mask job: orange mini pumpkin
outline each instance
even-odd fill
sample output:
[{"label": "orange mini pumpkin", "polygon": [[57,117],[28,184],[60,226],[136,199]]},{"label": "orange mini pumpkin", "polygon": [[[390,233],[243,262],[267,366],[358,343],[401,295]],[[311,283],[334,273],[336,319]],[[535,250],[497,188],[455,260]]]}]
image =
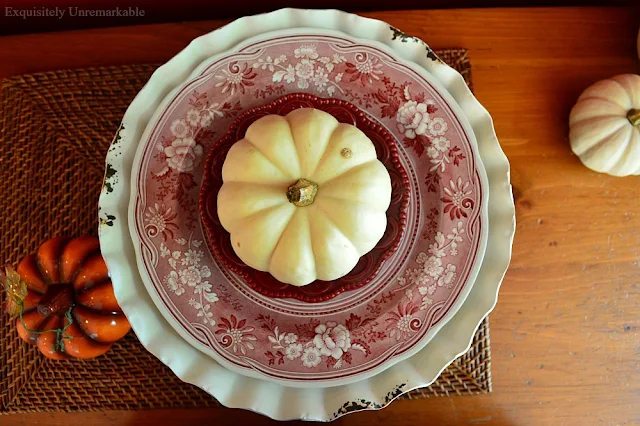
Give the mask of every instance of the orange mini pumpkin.
[{"label": "orange mini pumpkin", "polygon": [[[23,340],[37,345],[40,351],[46,356],[53,359],[80,358],[85,359],[97,357],[107,352],[114,342],[125,336],[131,327],[117,303],[108,271],[99,249],[99,240],[94,237],[81,237],[73,239],[65,237],[57,237],[47,241],[39,247],[36,254],[28,256],[18,265],[17,272],[28,288],[23,304],[22,320],[18,318],[16,324],[18,333]],[[55,330],[63,330],[61,340]]]}]

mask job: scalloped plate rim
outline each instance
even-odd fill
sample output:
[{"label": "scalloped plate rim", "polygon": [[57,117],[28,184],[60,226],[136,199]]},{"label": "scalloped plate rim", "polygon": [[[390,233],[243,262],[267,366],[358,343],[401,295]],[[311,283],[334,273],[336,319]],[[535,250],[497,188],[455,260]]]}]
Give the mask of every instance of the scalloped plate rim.
[{"label": "scalloped plate rim", "polygon": [[[128,308],[126,312],[143,345],[172,369],[183,380],[196,385],[217,396],[221,403],[228,406],[252,410],[280,420],[301,418],[319,420],[328,420],[346,414],[340,409],[342,401],[352,401],[354,393],[369,400],[368,406],[358,406],[357,410],[384,407],[403,392],[430,384],[458,356],[469,348],[474,333],[481,321],[493,308],[497,300],[497,293],[509,263],[515,226],[515,212],[511,190],[508,162],[498,143],[490,116],[473,96],[459,73],[441,62],[429,60],[416,55],[418,64],[430,71],[437,79],[446,81],[446,89],[452,96],[466,105],[466,112],[473,111],[474,133],[483,130],[483,145],[478,147],[483,164],[486,157],[492,159],[492,167],[487,168],[490,186],[488,199],[494,199],[498,193],[502,206],[492,207],[495,203],[488,204],[494,214],[489,217],[489,228],[499,227],[501,235],[490,235],[491,244],[486,247],[492,257],[497,257],[497,262],[487,266],[488,271],[483,275],[487,261],[486,251],[478,279],[487,289],[483,298],[475,284],[469,293],[483,304],[472,311],[458,312],[454,317],[467,322],[465,336],[458,336],[452,347],[440,348],[444,361],[442,367],[416,369],[411,362],[427,353],[436,352],[435,345],[428,345],[416,355],[371,379],[356,383],[346,390],[342,387],[319,389],[324,394],[309,396],[318,405],[307,402],[296,404],[273,404],[272,398],[264,398],[262,403],[239,394],[238,385],[255,385],[255,392],[273,392],[275,386],[279,388],[276,395],[288,394],[292,401],[300,401],[290,389],[247,378],[230,377],[222,368],[214,368],[216,374],[229,377],[229,390],[207,383],[212,374],[188,368],[163,351],[163,345],[178,341],[179,337],[169,334],[159,326],[163,319],[145,299],[145,293],[135,286],[123,285],[126,278],[136,282],[135,268],[131,269],[132,246],[125,244],[128,231],[123,233],[121,217],[114,217],[115,225],[102,223],[99,227],[100,240],[116,287],[116,295],[121,304]],[[177,55],[153,73],[152,77],[130,105],[118,134],[124,139],[140,133],[133,118],[144,119],[137,110],[142,107],[164,75],[165,86],[184,78],[184,71],[179,75],[169,73],[169,69],[178,67],[192,49],[195,54],[207,38],[223,37],[234,29],[248,28],[247,21],[254,20],[254,28],[266,27],[264,33],[275,26],[290,27],[302,20],[314,25],[329,17],[328,23],[353,29],[348,21],[359,21],[362,25],[357,30],[367,27],[382,43],[383,31],[387,43],[395,52],[407,50],[400,40],[392,41],[392,27],[384,22],[334,10],[320,10],[282,9],[271,13],[242,18],[193,41]],[[115,195],[103,190],[100,197],[100,210],[102,215],[122,211],[122,204]],[[110,149],[106,161],[121,174],[127,173],[127,163],[131,164],[131,159],[121,158]],[[408,377],[400,369],[406,363],[407,370],[415,373]],[[378,382],[383,379],[398,385],[394,388]],[[384,390],[398,390],[385,396]],[[129,270],[119,269],[123,262]],[[450,328],[451,320],[442,327]],[[411,38],[411,44],[420,42]],[[460,331],[453,330],[450,337]],[[193,357],[193,352],[183,348]],[[123,191],[122,185],[116,189]]]},{"label": "scalloped plate rim", "polygon": [[[482,263],[488,235],[488,226],[482,226],[479,240],[478,251],[468,278],[454,304],[442,319],[428,330],[426,334],[412,347],[400,355],[391,357],[372,369],[343,378],[304,382],[285,379],[277,379],[263,374],[256,370],[239,367],[223,358],[214,350],[200,343],[174,320],[169,310],[161,300],[151,281],[151,277],[145,269],[138,267],[144,285],[155,303],[157,309],[171,326],[188,343],[226,368],[243,375],[261,380],[268,380],[286,386],[301,388],[319,388],[346,385],[370,378],[414,355],[426,346],[441,329],[451,319],[464,303],[473,286]],[[481,187],[488,193],[488,181],[483,163],[479,157],[475,133],[461,108],[443,85],[424,69],[402,58],[388,46],[379,42],[352,36],[341,31],[301,27],[266,32],[247,38],[229,49],[212,56],[201,62],[184,82],[174,88],[162,99],[145,129],[140,141],[147,141],[155,123],[183,87],[201,78],[205,78],[210,73],[200,74],[210,65],[257,41],[270,39],[276,36],[286,36],[315,33],[319,35],[339,35],[355,42],[374,46],[382,49],[400,63],[409,67],[420,74],[436,87],[438,92],[452,109],[469,138],[469,142],[475,158],[477,172],[480,176]],[[137,149],[134,157],[130,185],[129,213],[128,222],[135,223],[136,214],[137,182],[140,177],[137,165],[142,159],[142,149]],[[136,254],[137,265],[144,264],[140,247],[140,240],[133,227],[129,226],[130,234]],[[483,196],[480,215],[483,224],[488,224],[488,196]]]}]

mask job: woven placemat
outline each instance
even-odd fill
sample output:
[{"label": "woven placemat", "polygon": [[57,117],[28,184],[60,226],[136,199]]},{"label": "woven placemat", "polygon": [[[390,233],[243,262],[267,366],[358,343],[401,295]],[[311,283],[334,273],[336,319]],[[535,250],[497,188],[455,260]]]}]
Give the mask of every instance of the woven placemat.
[{"label": "woven placemat", "polygon": [[[0,93],[0,181],[4,187],[0,202],[0,261],[14,265],[46,239],[59,235],[95,235],[97,228],[96,208],[104,171],[104,157],[127,106],[158,65],[133,65],[90,69],[57,71],[13,77],[3,82]],[[40,355],[35,347],[28,345],[18,338],[13,321],[0,314],[0,414],[28,412],[123,410],[154,408],[178,408],[219,406],[218,402],[199,388],[182,382],[165,366],[145,349],[131,333],[104,356],[88,361],[51,361]],[[438,396],[485,393],[491,390],[489,333],[486,319],[477,332],[470,350],[458,359],[429,387],[411,392],[403,397],[411,399]],[[437,51],[440,57],[460,71],[470,85],[470,64],[464,49]]]}]

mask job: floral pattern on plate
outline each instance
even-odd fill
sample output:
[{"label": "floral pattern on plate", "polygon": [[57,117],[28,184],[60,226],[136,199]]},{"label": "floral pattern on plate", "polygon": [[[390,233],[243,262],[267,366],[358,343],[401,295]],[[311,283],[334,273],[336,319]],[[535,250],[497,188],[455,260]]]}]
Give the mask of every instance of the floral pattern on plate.
[{"label": "floral pattern on plate", "polygon": [[[271,39],[251,44],[228,56],[218,58],[202,69],[201,73],[172,98],[146,140],[141,141],[142,156],[137,166],[140,178],[136,186],[134,231],[140,240],[143,266],[166,309],[196,346],[231,369],[287,381],[357,379],[371,370],[392,364],[400,355],[425,344],[424,335],[446,315],[458,298],[477,259],[482,223],[480,209],[484,195],[469,138],[444,97],[422,76],[375,46],[359,44],[337,36],[299,36]],[[386,261],[372,283],[323,303],[309,304],[294,300],[271,300],[250,289],[239,277],[222,267],[207,249],[198,219],[198,189],[203,177],[203,157],[240,112],[292,92],[304,92],[320,96],[330,96],[352,102],[382,123],[399,141],[400,160],[409,174],[411,187],[407,231],[397,252]]]}]

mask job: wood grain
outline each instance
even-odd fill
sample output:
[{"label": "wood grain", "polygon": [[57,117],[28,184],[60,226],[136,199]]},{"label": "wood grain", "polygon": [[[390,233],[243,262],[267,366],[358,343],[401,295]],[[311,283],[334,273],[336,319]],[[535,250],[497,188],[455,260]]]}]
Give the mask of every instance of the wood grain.
[{"label": "wood grain", "polygon": [[[494,393],[487,395],[396,402],[383,411],[350,415],[336,422],[340,425],[490,424],[495,425],[640,425],[640,189],[638,177],[615,178],[590,172],[572,155],[567,141],[568,113],[579,93],[596,80],[620,73],[639,71],[636,46],[640,14],[638,9],[568,9],[562,8],[383,12],[364,14],[383,20],[427,41],[433,47],[467,47],[472,60],[474,88],[480,101],[493,116],[498,137],[511,163],[518,222],[511,266],[501,290],[498,305],[491,316]],[[8,37],[0,39],[0,76],[61,68],[166,61],[193,38],[224,23],[217,21]],[[231,409],[199,409],[69,414],[36,414],[1,417],[1,425],[136,425],[273,423],[255,414]]]},{"label": "wood grain", "polygon": [[[637,0],[404,0],[400,3],[396,2],[373,2],[369,0],[308,0],[302,5],[290,0],[271,0],[267,2],[255,0],[245,0],[241,2],[216,2],[213,8],[210,0],[181,0],[178,8],[174,0],[137,0],[133,3],[129,0],[0,0],[0,35],[38,33],[56,31],[122,26],[155,24],[171,22],[196,21],[232,18],[240,16],[267,12],[286,7],[295,7],[337,9],[359,13],[374,11],[392,10],[474,8],[565,6],[637,6]],[[25,10],[40,10],[44,8],[60,10],[58,17],[22,19],[18,14]],[[113,11],[118,7],[127,11],[130,7],[138,13],[129,16],[82,16],[82,12],[105,10]]]}]

